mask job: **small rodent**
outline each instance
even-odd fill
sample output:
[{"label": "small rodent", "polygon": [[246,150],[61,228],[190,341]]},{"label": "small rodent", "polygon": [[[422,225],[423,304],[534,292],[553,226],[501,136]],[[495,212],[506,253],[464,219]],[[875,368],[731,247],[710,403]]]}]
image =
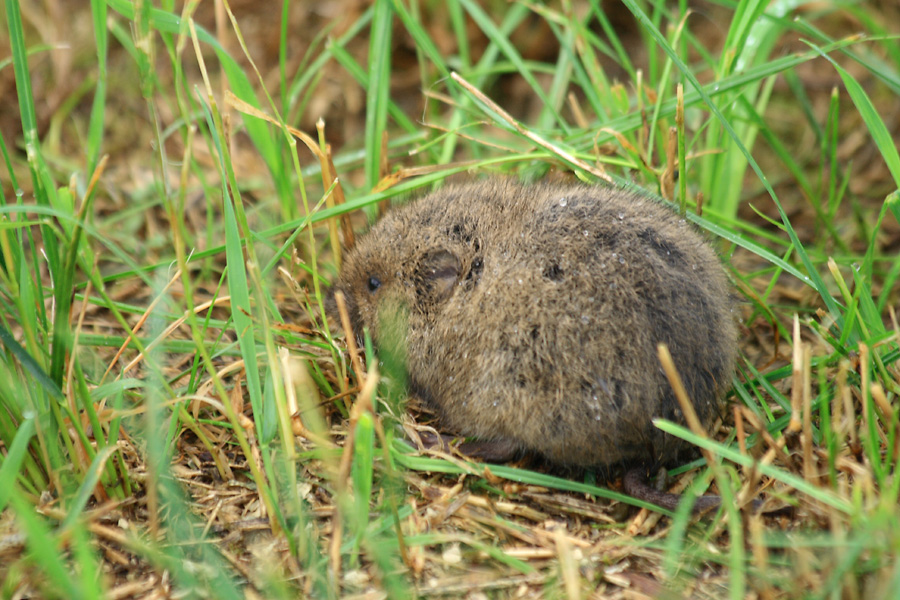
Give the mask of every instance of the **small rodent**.
[{"label": "small rodent", "polygon": [[334,288],[343,292],[356,334],[368,328],[377,347],[401,349],[406,355],[409,391],[435,409],[443,430],[507,450],[535,452],[557,466],[602,469],[612,466],[670,465],[687,444],[653,427],[654,417],[684,422],[676,398],[658,360],[657,344],[666,343],[703,427],[710,427],[730,386],[737,349],[737,333],[730,285],[717,255],[697,230],[667,207],[638,193],[605,187],[547,183],[526,186],[507,179],[491,179],[445,188],[391,211],[348,253]]}]

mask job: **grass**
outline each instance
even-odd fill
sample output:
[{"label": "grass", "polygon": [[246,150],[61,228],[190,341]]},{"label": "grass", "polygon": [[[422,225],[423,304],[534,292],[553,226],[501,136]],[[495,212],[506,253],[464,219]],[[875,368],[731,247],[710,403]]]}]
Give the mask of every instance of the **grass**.
[{"label": "grass", "polygon": [[[717,2],[689,12],[686,4],[625,0],[612,11],[603,3],[412,2],[379,0],[361,10],[347,2],[332,19],[285,0],[281,20],[252,19],[252,7],[95,0],[64,15],[6,0],[0,60],[0,86],[18,100],[0,114],[0,224],[0,548],[3,597],[93,598],[150,595],[298,597],[465,595],[552,597],[648,595],[746,598],[887,597],[900,581],[900,495],[898,275],[900,56],[893,3]],[[635,185],[663,196],[716,239],[743,302],[742,354],[728,416],[710,437],[661,421],[657,425],[712,455],[671,471],[693,493],[712,485],[725,501],[720,513],[697,521],[689,515],[690,492],[680,510],[667,515],[615,491],[615,482],[567,478],[514,465],[485,465],[412,449],[405,433],[418,425],[397,403],[389,359],[382,375],[370,345],[365,365],[350,363],[341,330],[319,316],[345,240],[388,207],[457,174],[504,173],[531,180],[561,172],[587,182]],[[746,516],[735,507],[761,490],[795,509],[791,517]]]}]

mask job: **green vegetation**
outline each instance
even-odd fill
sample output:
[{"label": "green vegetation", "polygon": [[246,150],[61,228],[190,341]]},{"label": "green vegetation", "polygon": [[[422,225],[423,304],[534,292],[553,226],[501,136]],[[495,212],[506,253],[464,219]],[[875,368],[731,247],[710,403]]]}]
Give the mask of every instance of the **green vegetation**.
[{"label": "green vegetation", "polygon": [[[883,598],[900,585],[900,406],[900,328],[897,324],[900,230],[900,48],[896,2],[721,1],[689,11],[686,2],[639,0],[542,3],[465,0],[283,3],[281,18],[268,22],[253,4],[103,1],[61,6],[6,0],[0,44],[0,152],[0,569],[3,597],[93,598],[165,591],[199,597],[335,598],[377,589],[397,599],[419,594],[564,597],[635,592],[721,598]],[[456,174],[504,173],[527,179],[569,173],[585,182],[637,185],[670,201],[719,241],[743,303],[743,357],[734,381],[734,409],[711,440],[664,422],[658,424],[715,456],[674,470],[698,494],[711,483],[726,502],[719,514],[693,519],[687,502],[675,515],[617,513],[605,500],[642,506],[589,477],[577,481],[513,466],[480,464],[411,449],[406,433],[420,427],[395,404],[396,366],[365,348],[366,366],[350,360],[341,330],[319,317],[345,241],[388,205]],[[789,517],[744,516],[737,507],[760,491],[795,508]]]}]

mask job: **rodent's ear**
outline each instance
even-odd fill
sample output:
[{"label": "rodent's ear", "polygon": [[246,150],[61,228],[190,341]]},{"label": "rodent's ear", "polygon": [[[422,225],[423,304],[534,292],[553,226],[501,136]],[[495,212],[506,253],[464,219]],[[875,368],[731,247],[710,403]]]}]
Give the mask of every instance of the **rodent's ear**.
[{"label": "rodent's ear", "polygon": [[450,251],[443,249],[429,251],[424,255],[421,265],[420,275],[422,279],[430,288],[436,300],[443,300],[450,296],[459,279],[461,269],[461,265],[458,257]]}]

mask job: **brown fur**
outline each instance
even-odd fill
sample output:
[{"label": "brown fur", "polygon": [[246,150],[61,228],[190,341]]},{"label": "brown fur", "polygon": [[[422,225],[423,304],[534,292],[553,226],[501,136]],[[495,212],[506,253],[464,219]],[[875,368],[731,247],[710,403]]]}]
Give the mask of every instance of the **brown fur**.
[{"label": "brown fur", "polygon": [[737,336],[728,281],[715,253],[694,228],[662,204],[624,190],[563,184],[540,184],[528,187],[506,180],[493,180],[450,186],[385,215],[348,255],[336,286],[345,293],[357,333],[367,326],[378,346],[406,347],[410,392],[434,406],[446,431],[537,453],[556,464],[592,468],[622,463],[665,464],[674,460],[684,443],[657,430],[650,421],[657,416],[681,422],[681,412],[657,358],[657,343],[667,344],[702,423],[708,427],[717,413],[734,369]]}]

